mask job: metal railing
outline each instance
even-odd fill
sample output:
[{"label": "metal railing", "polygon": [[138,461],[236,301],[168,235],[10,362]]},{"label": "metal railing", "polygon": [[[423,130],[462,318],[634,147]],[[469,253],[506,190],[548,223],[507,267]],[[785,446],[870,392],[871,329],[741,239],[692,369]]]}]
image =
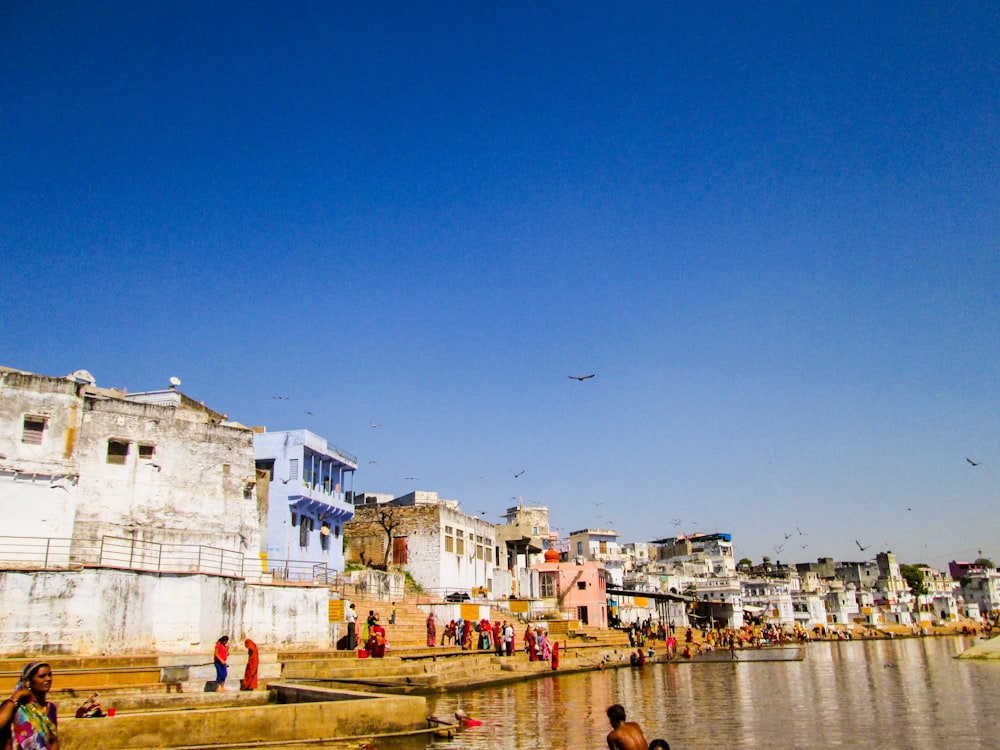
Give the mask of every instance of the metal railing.
[{"label": "metal railing", "polygon": [[292,583],[304,583],[321,584],[338,588],[343,588],[343,573],[326,565],[328,564],[306,561],[268,559],[263,569],[252,570],[249,563],[244,567],[243,576],[247,581],[269,583],[273,582]]},{"label": "metal railing", "polygon": [[230,577],[243,577],[244,557],[241,553],[210,546],[161,543],[106,536],[99,539],[82,539],[0,536],[0,569],[62,570],[95,567],[166,573],[196,573]]}]

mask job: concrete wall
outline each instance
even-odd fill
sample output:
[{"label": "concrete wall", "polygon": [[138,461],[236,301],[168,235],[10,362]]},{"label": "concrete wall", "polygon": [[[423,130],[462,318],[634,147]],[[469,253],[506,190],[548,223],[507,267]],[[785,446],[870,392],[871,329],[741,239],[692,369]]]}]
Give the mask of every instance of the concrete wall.
[{"label": "concrete wall", "polygon": [[247,635],[266,647],[326,648],[329,644],[328,591],[325,587],[304,587],[249,585],[238,579],[199,575],[162,575],[103,569],[88,569],[80,571],[0,572],[0,654],[58,653],[81,654],[174,653],[204,652],[209,659],[216,639],[225,633],[238,643]]},{"label": "concrete wall", "polygon": [[121,714],[106,720],[60,718],[60,740],[63,750],[78,748],[101,748],[108,750],[123,748],[155,748],[173,746],[209,746],[218,743],[238,743],[252,745],[263,740],[288,741],[307,739],[359,738],[376,734],[411,730],[427,727],[425,698],[410,696],[389,696],[310,688],[312,701],[193,711],[176,710]]},{"label": "concrete wall", "polygon": [[77,488],[74,482],[51,475],[15,474],[3,471],[0,475],[0,507],[4,521],[0,525],[0,536],[70,539],[73,535],[77,504]]}]

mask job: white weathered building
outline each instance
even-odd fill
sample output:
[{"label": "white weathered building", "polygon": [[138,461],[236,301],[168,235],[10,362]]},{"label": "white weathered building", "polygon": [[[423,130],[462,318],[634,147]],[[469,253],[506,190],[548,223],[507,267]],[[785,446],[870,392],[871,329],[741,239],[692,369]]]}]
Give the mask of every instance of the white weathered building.
[{"label": "white weathered building", "polygon": [[[246,569],[259,573],[262,507],[256,485],[251,431],[173,389],[136,393],[98,387],[84,370],[62,379],[2,368],[0,372],[0,514],[5,519],[0,545],[0,652],[56,651],[117,653],[143,651],[182,651],[211,646],[223,632],[235,637],[250,632],[259,643],[323,646],[327,643],[326,591],[308,592],[248,586]],[[291,611],[302,618],[292,623]]]},{"label": "white weathered building", "polygon": [[485,593],[500,598],[501,594],[494,591],[496,543],[496,527],[480,517],[468,515],[460,510],[458,501],[439,498],[436,492],[414,491],[385,503],[355,505],[355,516],[345,527],[345,556],[348,561],[372,565],[388,564],[405,570],[428,592],[440,595]]},{"label": "white weathered building", "polygon": [[568,539],[569,544],[568,553],[570,559],[578,559],[584,561],[594,561],[603,563],[609,580],[609,586],[621,589],[624,585],[624,573],[629,558],[617,540],[619,535],[615,530],[587,528],[570,532]]}]

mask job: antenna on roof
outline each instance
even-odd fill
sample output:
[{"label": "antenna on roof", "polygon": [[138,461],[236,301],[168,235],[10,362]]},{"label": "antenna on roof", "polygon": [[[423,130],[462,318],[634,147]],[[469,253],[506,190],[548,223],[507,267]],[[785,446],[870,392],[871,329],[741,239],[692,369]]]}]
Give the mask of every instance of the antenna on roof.
[{"label": "antenna on roof", "polygon": [[177,386],[181,385],[181,380],[175,376],[171,376],[169,380],[171,385],[171,389],[175,389]]}]

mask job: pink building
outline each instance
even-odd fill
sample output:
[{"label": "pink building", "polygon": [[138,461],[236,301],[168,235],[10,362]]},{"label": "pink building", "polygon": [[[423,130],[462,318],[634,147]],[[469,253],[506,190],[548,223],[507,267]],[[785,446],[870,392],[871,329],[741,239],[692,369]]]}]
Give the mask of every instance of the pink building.
[{"label": "pink building", "polygon": [[546,562],[531,566],[539,575],[540,596],[545,610],[559,612],[565,617],[579,620],[581,624],[608,628],[606,583],[607,575],[603,563],[590,561],[580,563],[558,562],[559,554],[550,548],[545,555]]}]

